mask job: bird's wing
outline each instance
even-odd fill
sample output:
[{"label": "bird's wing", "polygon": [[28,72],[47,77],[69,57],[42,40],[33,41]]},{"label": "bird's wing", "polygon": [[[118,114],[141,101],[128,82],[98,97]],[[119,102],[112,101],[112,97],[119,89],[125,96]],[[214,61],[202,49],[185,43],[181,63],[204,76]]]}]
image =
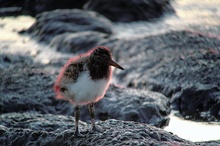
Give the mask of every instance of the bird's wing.
[{"label": "bird's wing", "polygon": [[79,75],[84,69],[85,60],[88,58],[85,57],[82,57],[78,58],[74,58],[69,60],[64,66],[62,70],[58,76],[57,80],[55,84],[55,88],[58,88],[54,90],[61,90],[62,87],[64,91],[66,87],[69,83],[73,83],[76,82],[77,79]]},{"label": "bird's wing", "polygon": [[84,69],[84,63],[80,62],[71,62],[66,68],[63,74],[63,78],[65,78],[71,81],[72,82],[76,82],[77,79],[79,75]]}]

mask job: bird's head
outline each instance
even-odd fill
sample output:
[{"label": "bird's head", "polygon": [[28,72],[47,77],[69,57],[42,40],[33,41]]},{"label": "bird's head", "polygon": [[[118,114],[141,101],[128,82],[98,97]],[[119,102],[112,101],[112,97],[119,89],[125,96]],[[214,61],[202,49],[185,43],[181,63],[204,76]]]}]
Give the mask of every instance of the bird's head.
[{"label": "bird's head", "polygon": [[114,66],[114,67],[124,70],[124,68],[122,67],[114,61],[112,60],[112,56],[110,51],[107,47],[101,46],[99,46],[95,48],[91,53],[91,57],[92,61],[97,62],[95,63],[99,63],[103,64],[102,63],[106,64],[110,66]]}]

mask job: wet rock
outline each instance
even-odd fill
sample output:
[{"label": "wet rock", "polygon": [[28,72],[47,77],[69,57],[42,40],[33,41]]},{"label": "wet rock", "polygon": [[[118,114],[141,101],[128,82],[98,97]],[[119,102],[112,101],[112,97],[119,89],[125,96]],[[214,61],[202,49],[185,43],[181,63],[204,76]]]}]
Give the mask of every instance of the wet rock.
[{"label": "wet rock", "polygon": [[197,85],[193,85],[184,87],[179,92],[175,93],[172,97],[172,105],[174,109],[179,110],[182,115],[186,117],[190,116],[191,117],[198,119],[198,118],[203,120],[206,121],[214,121],[220,117],[219,110],[220,112],[220,106],[219,108],[220,103],[219,100],[220,90],[216,85],[206,84],[208,85],[202,84],[198,85],[197,83]]},{"label": "wet rock", "polygon": [[18,1],[10,0],[1,0],[1,3],[0,8],[9,7],[22,7],[24,3],[24,1],[22,0],[16,0]]},{"label": "wet rock", "polygon": [[220,145],[220,140],[216,141],[212,141],[202,142],[197,142],[195,143],[201,146],[216,146]]},{"label": "wet rock", "polygon": [[220,118],[219,113],[220,109],[218,105],[220,101],[219,97],[220,91],[219,87],[220,83],[219,69],[220,67],[220,53],[219,51],[220,41],[218,37],[210,36],[189,31],[178,31],[176,32],[170,32],[165,34],[130,40],[113,39],[102,43],[102,44],[113,48],[113,53],[119,63],[125,68],[124,72],[115,71],[117,77],[116,81],[117,81],[126,86],[134,88],[145,89],[156,91],[162,93],[168,97],[173,98],[172,106],[179,110],[185,116],[202,120],[214,120],[213,116],[219,120]]},{"label": "wet rock", "polygon": [[101,15],[95,12],[90,11],[86,11],[75,9],[70,10],[66,9],[67,10],[56,10],[39,14],[36,19],[37,19],[35,23],[27,30],[24,30],[20,33],[22,33],[26,32],[31,34],[36,37],[39,41],[44,41],[48,42],[57,35],[65,33],[71,33],[89,31],[95,31],[103,33],[110,34],[112,33],[111,22],[107,19]]},{"label": "wet rock", "polygon": [[[57,9],[66,9],[77,8],[81,9],[83,6],[87,1],[88,0],[75,1],[77,0],[61,0],[63,1],[57,0],[16,0],[18,1],[10,0],[1,0],[1,3],[0,8],[8,8],[7,13],[1,14],[5,16],[8,15],[19,15],[15,13],[11,13],[11,8],[15,7],[13,8],[17,7],[16,11],[19,10],[19,14],[21,14],[21,10],[23,14],[28,14],[32,16],[34,16],[40,13]],[[10,13],[8,12],[10,9]]]},{"label": "wet rock", "polygon": [[17,64],[8,68],[3,70],[0,74],[0,82],[1,86],[0,91],[0,113],[21,112],[41,113],[44,114],[48,113],[65,114],[71,114],[71,106],[67,104],[63,101],[58,101],[54,99],[54,94],[52,89],[54,82],[54,75],[48,71],[44,70],[43,66],[29,65],[21,64]]},{"label": "wet rock", "polygon": [[[17,112],[21,113],[24,112],[46,114],[61,114],[70,116],[74,116],[74,106],[67,101],[61,100],[56,100],[53,88],[54,83],[56,75],[51,72],[50,68],[40,65],[25,65],[19,64],[3,70],[0,74],[0,114],[6,113]],[[161,94],[147,91],[141,91],[132,89],[124,88],[120,88],[112,85],[103,99],[95,105],[96,109],[96,119],[105,120],[113,118],[123,120],[135,121],[144,123],[148,123],[155,126],[159,127],[163,127],[168,125],[169,121],[168,114],[170,113],[170,109],[168,103],[169,102],[167,98]],[[88,121],[90,122],[90,118],[89,113],[87,107],[83,106],[81,109],[81,120]]]},{"label": "wet rock", "polygon": [[29,65],[33,63],[33,59],[29,56],[27,55],[15,54],[17,55],[13,54],[7,54],[3,53],[1,54],[0,55],[0,70],[3,69],[5,69],[14,65],[15,64],[21,64],[21,63],[25,65]]},{"label": "wet rock", "polygon": [[15,113],[11,113],[7,114],[0,114],[0,143],[5,146],[18,145],[129,145],[164,145],[168,146],[179,145],[197,145],[191,142],[180,138],[170,133],[165,131],[146,124],[137,123],[133,122],[129,122],[114,120],[109,120],[102,122],[100,121],[95,124],[104,130],[101,132],[93,132],[90,130],[90,126],[85,123],[81,122],[79,124],[80,132],[86,136],[83,138],[78,138],[74,137],[74,118],[69,116],[54,115],[48,114],[43,115],[39,114],[21,113],[23,114]]},{"label": "wet rock", "polygon": [[13,16],[11,15],[15,16],[23,14],[22,13],[22,8],[20,7],[8,7],[6,8],[0,8],[0,17],[5,16]]},{"label": "wet rock", "polygon": [[79,1],[73,0],[61,0],[63,1],[57,0],[19,0],[15,1],[11,0],[1,0],[1,4],[0,8],[8,8],[7,13],[3,13],[1,14],[5,16],[8,15],[19,15],[15,13],[11,13],[11,8],[9,7],[17,7],[16,11],[19,10],[19,14],[27,14],[32,16],[36,16],[36,15],[46,11],[51,11],[57,9],[75,9],[73,8],[82,9],[84,6],[84,9],[89,10],[93,10],[102,14],[113,21],[128,22],[133,21],[144,20],[148,20],[160,17],[162,15],[165,13],[169,12],[173,12],[174,10],[170,4],[170,0],[156,1],[158,0],[139,0],[127,1],[123,0],[113,1],[107,0],[109,1],[93,0],[83,0]]},{"label": "wet rock", "polygon": [[162,15],[165,13],[169,12],[173,12],[174,10],[170,4],[170,0],[156,1],[158,0],[130,0],[132,1],[120,0],[115,1],[107,0],[103,1],[101,0],[89,0],[85,6],[84,4],[84,9],[88,10],[92,10],[97,12],[103,15],[111,20],[115,22],[127,22],[143,20],[148,20],[160,17]]},{"label": "wet rock", "polygon": [[84,53],[93,48],[99,45],[99,41],[109,36],[107,34],[93,31],[86,31],[88,32],[70,33],[66,33],[55,36],[52,40],[50,44],[54,49],[55,47],[57,51],[69,53],[75,53],[73,54],[80,53]]},{"label": "wet rock", "polygon": [[61,0],[63,1],[57,0],[34,0],[36,1],[30,0],[26,0],[24,6],[24,8],[30,15],[34,16],[40,13],[47,11],[49,11],[57,9],[71,9],[76,8],[81,9],[83,6],[87,1],[88,0],[75,1],[77,0]]}]

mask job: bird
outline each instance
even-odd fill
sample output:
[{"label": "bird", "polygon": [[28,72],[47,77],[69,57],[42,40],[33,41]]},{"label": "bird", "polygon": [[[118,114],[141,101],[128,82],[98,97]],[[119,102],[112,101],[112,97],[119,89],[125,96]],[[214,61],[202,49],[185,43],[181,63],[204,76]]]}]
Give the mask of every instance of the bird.
[{"label": "bird", "polygon": [[57,99],[62,99],[67,100],[75,106],[74,112],[75,120],[75,133],[74,133],[76,137],[83,137],[79,130],[78,125],[80,114],[80,110],[79,106],[84,105],[88,105],[89,111],[90,117],[91,115],[92,130],[97,130],[95,123],[94,104],[103,98],[105,93],[109,86],[112,75],[112,66],[122,70],[125,69],[122,67],[112,59],[112,55],[109,48],[104,46],[97,46],[86,53],[82,54],[75,58],[70,58],[66,64],[62,68],[62,69],[57,77],[54,87]]}]

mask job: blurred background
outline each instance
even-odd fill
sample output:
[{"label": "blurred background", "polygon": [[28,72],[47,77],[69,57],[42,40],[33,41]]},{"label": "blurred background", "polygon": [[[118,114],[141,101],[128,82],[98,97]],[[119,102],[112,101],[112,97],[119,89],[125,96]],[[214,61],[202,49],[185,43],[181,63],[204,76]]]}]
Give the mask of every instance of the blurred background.
[{"label": "blurred background", "polygon": [[[108,111],[103,108],[110,100],[97,103],[97,118],[103,121],[110,118],[147,123],[171,132],[182,138],[193,141],[199,141],[220,140],[220,68],[220,0],[214,0],[117,0],[83,0],[79,1],[73,0],[0,0],[0,106],[0,113],[27,112],[31,113],[73,115],[73,107],[65,101],[55,101],[52,89],[55,78],[63,64],[70,58],[85,52],[98,45],[103,45],[110,48],[116,61],[125,68],[124,72],[115,70],[111,84],[142,92],[144,94],[131,94],[127,90],[123,91],[131,98],[146,97],[146,105],[141,104],[141,108],[134,108],[132,99],[129,103],[126,98],[122,98],[123,107],[118,111],[111,107],[112,111]],[[115,90],[112,86],[106,96],[111,97]],[[120,112],[119,116],[113,112]],[[101,108],[104,112],[98,112]],[[131,111],[127,110],[131,107]]]}]

